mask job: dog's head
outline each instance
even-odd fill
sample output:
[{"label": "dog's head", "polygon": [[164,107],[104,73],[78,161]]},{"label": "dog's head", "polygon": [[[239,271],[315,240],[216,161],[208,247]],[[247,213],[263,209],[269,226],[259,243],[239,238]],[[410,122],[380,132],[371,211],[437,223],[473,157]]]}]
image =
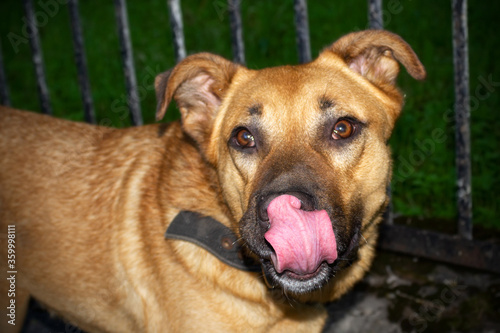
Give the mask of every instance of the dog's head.
[{"label": "dog's head", "polygon": [[363,31],[344,36],[325,50],[312,62],[300,65],[251,70],[214,55],[205,53],[189,56],[169,72],[158,76],[156,83],[159,96],[157,118],[161,120],[170,101],[175,98],[181,113],[183,130],[198,144],[201,155],[217,170],[222,195],[247,246],[260,260],[268,283],[293,294],[309,293],[327,284],[336,273],[356,260],[359,246],[364,243],[373,246],[376,235],[365,241],[362,234],[378,222],[388,200],[386,191],[391,175],[391,159],[387,142],[402,108],[403,98],[395,84],[400,62],[415,79],[424,79],[425,70],[412,49],[398,36],[385,31]]}]

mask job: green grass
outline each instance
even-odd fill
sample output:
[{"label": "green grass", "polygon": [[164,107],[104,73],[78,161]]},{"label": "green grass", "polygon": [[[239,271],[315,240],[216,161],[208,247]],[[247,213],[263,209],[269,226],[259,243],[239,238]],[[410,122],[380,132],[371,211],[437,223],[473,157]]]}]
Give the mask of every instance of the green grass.
[{"label": "green grass", "polygon": [[[398,83],[407,96],[406,106],[391,140],[395,162],[393,192],[396,212],[410,216],[455,219],[454,123],[444,118],[454,106],[450,1],[402,1],[399,7],[388,8],[391,1],[385,1],[385,28],[399,34],[412,45],[427,69],[428,77],[425,82],[416,82],[403,70]],[[499,20],[500,2],[475,1],[469,4],[470,82],[473,103],[471,117],[474,222],[499,228],[500,147],[499,92],[500,72],[497,62],[500,57]],[[125,88],[112,1],[80,1],[80,5],[92,91],[98,121],[120,127],[131,125],[126,113]],[[129,0],[128,5],[137,79],[139,85],[143,116],[146,123],[153,123],[156,101],[152,85],[154,74],[172,67],[175,61],[165,0],[143,1]],[[242,1],[246,57],[249,68],[257,68],[297,62],[292,1]],[[83,121],[81,98],[77,82],[67,8],[62,5],[52,13],[47,13],[37,1],[36,11],[46,15],[47,21],[40,29],[44,57],[52,105],[56,116]],[[13,34],[23,37],[24,14],[21,1],[0,1],[0,38],[12,102],[16,108],[39,110],[35,79],[28,42],[15,46],[11,42]],[[182,0],[187,53],[207,51],[231,58],[229,21],[225,15],[225,0]],[[312,52],[314,56],[324,47],[345,33],[367,27],[366,0],[334,1],[312,1],[308,2]],[[166,118],[172,120],[178,117],[177,111],[171,107]],[[497,85],[485,87],[483,82],[489,78]],[[432,141],[433,133],[440,133],[438,142]]]}]

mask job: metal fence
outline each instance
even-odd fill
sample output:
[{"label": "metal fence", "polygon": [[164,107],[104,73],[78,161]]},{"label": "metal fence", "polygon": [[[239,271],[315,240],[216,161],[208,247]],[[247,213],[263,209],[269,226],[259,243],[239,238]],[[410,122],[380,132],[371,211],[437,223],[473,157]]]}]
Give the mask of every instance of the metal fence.
[{"label": "metal fence", "polygon": [[[379,247],[407,254],[460,265],[497,272],[500,272],[500,247],[494,243],[474,240],[472,230],[472,208],[469,116],[470,111],[467,14],[467,0],[451,0],[451,7],[453,30],[453,44],[454,62],[456,141],[457,200],[457,234],[453,235],[445,234],[393,224],[391,207],[386,215],[386,221],[380,227]],[[114,0],[115,11],[128,99],[132,125],[142,125],[142,119],[127,15],[126,0]],[[75,58],[86,121],[92,124],[96,122],[87,68],[84,45],[77,0],[68,0]],[[45,78],[44,65],[38,31],[34,15],[33,0],[23,0],[28,24],[28,30],[33,64],[35,69],[42,113],[52,114],[49,92]],[[311,60],[311,56],[307,7],[307,0],[294,0],[295,26],[299,61],[303,63]],[[227,0],[234,61],[245,64],[245,55],[240,4],[240,0]],[[167,0],[175,53],[177,62],[186,56],[180,0]],[[383,29],[382,0],[368,0],[368,18],[371,29]],[[8,86],[4,71],[1,48],[0,50],[0,104],[10,105]]]}]

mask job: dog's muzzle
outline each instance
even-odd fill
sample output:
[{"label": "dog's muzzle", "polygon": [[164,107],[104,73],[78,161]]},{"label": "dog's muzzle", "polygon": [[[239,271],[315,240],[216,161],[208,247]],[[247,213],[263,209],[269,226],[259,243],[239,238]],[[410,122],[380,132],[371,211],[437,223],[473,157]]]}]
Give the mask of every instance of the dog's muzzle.
[{"label": "dog's muzzle", "polygon": [[321,209],[315,197],[305,192],[295,191],[290,191],[255,196],[248,210],[241,221],[241,234],[250,250],[260,257],[263,271],[266,282],[270,287],[280,287],[288,292],[301,294],[317,290],[327,283],[339,267],[338,252],[339,248],[344,256],[348,246],[344,246],[345,240],[339,241],[331,218],[332,214],[325,209]]},{"label": "dog's muzzle", "polygon": [[326,210],[314,210],[308,211],[301,209],[302,205],[301,201],[296,197],[288,194],[284,194],[277,197],[271,201],[267,209],[270,227],[264,236],[273,249],[271,257],[274,267],[278,273],[289,271],[297,276],[302,277],[314,275],[321,264],[325,261],[331,265],[337,258],[336,241],[331,221]]}]

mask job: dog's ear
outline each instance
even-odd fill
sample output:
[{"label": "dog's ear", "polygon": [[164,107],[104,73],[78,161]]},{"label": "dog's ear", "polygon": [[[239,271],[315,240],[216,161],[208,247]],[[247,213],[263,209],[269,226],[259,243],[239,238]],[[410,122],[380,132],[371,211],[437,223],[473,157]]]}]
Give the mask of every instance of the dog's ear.
[{"label": "dog's ear", "polygon": [[382,30],[367,30],[348,34],[343,37],[324,50],[324,52],[333,52],[342,58],[352,70],[360,74],[377,86],[384,90],[388,86],[394,86],[399,70],[398,61],[404,66],[412,77],[418,80],[422,80],[427,76],[424,68],[417,56],[410,46],[399,36],[390,32]]},{"label": "dog's ear", "polygon": [[211,130],[212,122],[231,81],[239,66],[219,56],[207,53],[200,53],[188,57],[183,60],[171,70],[158,75],[155,80],[155,88],[158,101],[156,119],[162,119],[170,103],[174,98],[181,113],[181,119],[183,130],[199,144],[203,144]]}]

